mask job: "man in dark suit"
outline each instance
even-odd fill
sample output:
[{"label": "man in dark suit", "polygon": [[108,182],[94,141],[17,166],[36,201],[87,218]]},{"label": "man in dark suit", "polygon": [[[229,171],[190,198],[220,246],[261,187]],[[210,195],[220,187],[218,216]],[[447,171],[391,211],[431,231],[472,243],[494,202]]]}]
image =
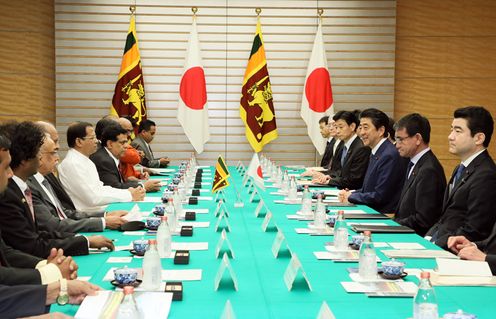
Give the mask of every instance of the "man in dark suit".
[{"label": "man in dark suit", "polygon": [[144,166],[152,168],[166,167],[170,162],[167,157],[155,158],[152,150],[149,144],[152,142],[156,133],[156,123],[148,119],[141,121],[138,131],[138,136],[133,140],[131,144],[135,149],[144,153],[141,164]]},{"label": "man in dark suit", "polygon": [[336,152],[336,156],[333,157],[330,167],[324,174],[317,174],[313,180],[314,183],[325,184],[343,189],[357,189],[361,188],[367,168],[370,154],[370,148],[364,145],[360,139],[356,134],[356,130],[358,126],[358,118],[354,112],[344,111],[340,111],[334,115],[333,119],[335,122],[337,137],[341,142]]},{"label": "man in dark suit", "polygon": [[66,209],[59,200],[56,193],[45,176],[54,171],[59,160],[58,151],[58,147],[51,138],[47,136],[41,148],[40,164],[37,173],[29,178],[27,182],[28,186],[33,190],[33,204],[39,229],[48,231],[52,230],[70,232],[102,232],[104,228],[115,229],[127,221],[120,216],[125,212],[118,211],[113,213],[108,213],[105,217],[103,212],[90,214],[72,209]]},{"label": "man in dark suit", "polygon": [[347,202],[367,205],[381,213],[393,213],[397,206],[406,170],[406,168],[399,155],[395,147],[387,138],[389,119],[385,112],[372,108],[363,111],[360,116],[360,136],[365,146],[371,147],[371,155],[362,188],[352,192],[345,190],[340,191],[339,197],[342,202]]},{"label": "man in dark suit", "polygon": [[395,138],[397,149],[401,157],[410,159],[406,174],[406,180],[403,186],[398,207],[396,210],[395,221],[414,230],[418,234],[422,236],[439,220],[442,208],[443,197],[446,186],[446,180],[443,168],[429,146],[431,128],[428,119],[416,113],[405,116],[399,120],[395,126],[396,130]]},{"label": "man in dark suit", "polygon": [[103,184],[116,188],[123,189],[134,188],[142,185],[148,192],[160,190],[160,181],[156,180],[148,180],[143,182],[142,184],[134,180],[125,181],[119,169],[119,158],[123,155],[127,141],[127,131],[117,123],[114,125],[109,125],[103,130],[101,138],[101,147],[94,153],[90,157],[97,169],[99,177]]},{"label": "man in dark suit", "polygon": [[74,236],[74,233],[48,232],[38,230],[32,199],[32,191],[26,184],[27,179],[36,173],[39,165],[39,150],[46,135],[38,126],[31,122],[11,123],[3,125],[0,129],[12,142],[10,153],[12,157],[10,165],[14,174],[8,182],[8,186],[0,201],[0,228],[3,240],[9,245],[24,252],[43,258],[47,257],[50,253],[51,248],[62,248],[69,255],[79,255],[88,254],[88,247],[99,248],[106,247],[113,250],[113,242],[102,236]]},{"label": "man in dark suit", "polygon": [[326,147],[319,166],[326,168],[330,165],[333,155],[334,148],[336,141],[335,135],[336,135],[335,129],[332,127],[332,123],[329,123],[330,116],[324,116],[319,120],[319,124],[320,132],[323,138],[326,139]]},{"label": "man in dark suit", "polygon": [[[46,261],[12,248],[6,244],[1,237],[0,231],[0,284],[11,285],[49,283],[58,280],[63,277],[70,279],[76,278],[77,274],[77,266],[70,256],[67,258],[63,256],[63,251],[54,249],[50,253]],[[4,136],[0,134],[0,193],[4,192],[7,186],[8,181],[12,176],[12,171],[9,165],[11,160],[9,151],[10,147],[10,141]]]},{"label": "man in dark suit", "polygon": [[448,137],[449,143],[449,152],[458,156],[462,162],[454,171],[444,195],[442,217],[428,232],[426,236],[431,236],[431,241],[440,247],[447,248],[447,241],[449,236],[463,236],[472,241],[479,241],[488,238],[496,219],[496,214],[494,210],[494,200],[496,196],[496,166],[488,153],[487,148],[490,142],[494,127],[493,117],[484,107],[469,106],[455,110],[451,128],[451,132]]},{"label": "man in dark suit", "polygon": [[[39,316],[49,311],[49,306],[57,301],[62,289],[62,282],[55,282],[47,285],[21,285],[12,287],[8,286],[0,285],[0,318],[8,319],[21,317],[38,318],[61,318],[62,314],[53,313],[48,316]],[[100,288],[97,286],[87,282],[76,280],[71,280],[65,282],[68,299],[68,304],[80,304],[87,295],[95,295]]]}]

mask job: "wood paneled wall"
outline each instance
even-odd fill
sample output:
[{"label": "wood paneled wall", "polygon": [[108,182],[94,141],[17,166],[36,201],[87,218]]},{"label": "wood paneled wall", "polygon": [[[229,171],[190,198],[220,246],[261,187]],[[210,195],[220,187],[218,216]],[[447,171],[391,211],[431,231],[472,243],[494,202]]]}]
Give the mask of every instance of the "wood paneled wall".
[{"label": "wood paneled wall", "polygon": [[[483,105],[496,117],[496,0],[455,0],[443,1],[421,0],[397,0],[396,63],[395,86],[395,119],[414,111],[421,113],[429,118],[432,127],[431,146],[444,166],[445,172],[449,177],[454,167],[459,163],[459,159],[448,153],[447,137],[449,133],[453,112],[456,108],[471,105]],[[489,150],[492,156],[496,156],[496,137],[493,135]]]},{"label": "wood paneled wall", "polygon": [[55,52],[54,29],[54,3],[50,0],[26,0],[18,1],[0,0],[1,15],[0,22],[0,59],[1,63],[0,72],[1,101],[0,106],[0,120],[41,120],[55,121]]},{"label": "wood paneled wall", "polygon": [[[204,163],[213,164],[219,154],[224,154],[227,161],[234,164],[239,159],[249,162],[253,153],[244,135],[244,127],[239,117],[239,103],[242,81],[254,35],[256,22],[255,7],[262,7],[261,20],[279,134],[279,138],[265,147],[264,152],[280,163],[295,163],[313,165],[316,159],[315,150],[307,135],[306,127],[299,114],[305,74],[317,26],[317,7],[324,8],[323,35],[334,92],[335,110],[363,108],[374,105],[392,114],[394,88],[395,0],[328,0],[314,1],[286,0],[177,0],[173,1],[153,0],[137,0],[136,23],[145,81],[149,117],[157,122],[159,127],[153,147],[156,154],[166,154],[175,162],[187,157],[193,149],[177,120],[178,85],[183,68],[187,42],[191,26],[191,6],[199,7],[197,21],[207,84],[211,137],[199,159]],[[57,125],[62,132],[72,120],[83,119],[94,123],[108,112],[114,89],[129,21],[129,0],[55,0],[56,29]]]}]

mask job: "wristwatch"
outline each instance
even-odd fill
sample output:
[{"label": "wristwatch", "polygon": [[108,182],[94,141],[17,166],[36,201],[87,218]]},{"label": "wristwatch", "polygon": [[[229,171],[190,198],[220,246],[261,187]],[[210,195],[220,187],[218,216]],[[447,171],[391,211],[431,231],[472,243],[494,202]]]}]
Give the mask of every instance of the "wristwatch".
[{"label": "wristwatch", "polygon": [[67,304],[69,300],[69,296],[67,292],[67,280],[65,279],[60,279],[60,291],[58,296],[56,300],[58,305],[65,305]]}]

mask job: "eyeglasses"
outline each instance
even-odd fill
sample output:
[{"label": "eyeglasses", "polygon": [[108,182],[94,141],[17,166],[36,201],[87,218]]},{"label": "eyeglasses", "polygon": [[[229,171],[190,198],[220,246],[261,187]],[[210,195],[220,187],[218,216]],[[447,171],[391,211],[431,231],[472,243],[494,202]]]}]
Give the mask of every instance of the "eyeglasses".
[{"label": "eyeglasses", "polygon": [[412,137],[413,136],[409,136],[403,137],[395,136],[394,140],[398,143],[401,143],[405,140]]}]

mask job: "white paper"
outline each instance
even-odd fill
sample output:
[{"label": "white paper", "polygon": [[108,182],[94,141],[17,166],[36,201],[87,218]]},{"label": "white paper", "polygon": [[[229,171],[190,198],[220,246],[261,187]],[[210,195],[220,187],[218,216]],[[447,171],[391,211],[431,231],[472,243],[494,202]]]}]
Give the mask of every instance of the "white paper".
[{"label": "white paper", "polygon": [[337,211],[343,210],[346,216],[347,215],[352,215],[356,214],[356,215],[360,214],[364,214],[368,213],[363,210],[357,209],[348,210],[338,209],[332,209],[331,208],[330,213],[336,214],[339,212]]},{"label": "white paper", "polygon": [[125,235],[130,236],[145,236],[146,232],[144,231],[125,231],[121,234]]},{"label": "white paper", "polygon": [[131,244],[124,246],[115,246],[114,252],[115,251],[120,251],[129,250],[133,249],[133,245],[131,242]]},{"label": "white paper", "polygon": [[197,281],[202,279],[202,269],[185,269],[183,270],[162,270],[162,280],[165,281]]},{"label": "white paper", "polygon": [[189,211],[194,212],[197,214],[207,214],[209,213],[209,209],[207,208],[199,208],[193,209],[187,208],[189,209],[185,209],[185,211]]},{"label": "white paper", "polygon": [[371,279],[365,279],[360,276],[359,273],[350,273],[349,275],[351,279],[352,280],[356,282],[362,283],[371,282],[386,282],[399,281],[403,281],[402,277],[396,280],[384,279],[378,275],[375,278]]},{"label": "white paper", "polygon": [[156,197],[148,196],[150,197],[145,197],[142,201],[138,201],[136,202],[149,203],[161,203],[162,201],[161,197],[158,197],[154,196]]},{"label": "white paper", "polygon": [[212,201],[213,199],[213,197],[209,196],[199,196],[196,198],[200,201]]},{"label": "white paper", "polygon": [[476,261],[462,260],[452,259],[436,258],[437,268],[437,274],[445,276],[473,276],[492,277],[492,273],[490,268],[487,262],[483,261]]},{"label": "white paper", "polygon": [[133,258],[131,257],[109,257],[106,262],[107,263],[129,263],[131,262]]},{"label": "white paper", "polygon": [[441,250],[430,250],[426,249],[422,250],[404,250],[382,250],[382,254],[383,253],[389,258],[445,258],[458,259],[457,256],[447,251]]},{"label": "white paper", "polygon": [[172,250],[208,250],[208,242],[172,242]]},{"label": "white paper", "polygon": [[182,226],[191,226],[195,228],[206,228],[210,227],[210,222],[198,222],[190,221],[186,221],[184,222],[179,222],[179,225]]},{"label": "white paper", "polygon": [[418,243],[412,242],[414,243],[406,243],[408,242],[402,243],[396,242],[394,243],[390,242],[389,245],[395,249],[410,249],[414,250],[421,249],[426,249],[424,246]]}]

